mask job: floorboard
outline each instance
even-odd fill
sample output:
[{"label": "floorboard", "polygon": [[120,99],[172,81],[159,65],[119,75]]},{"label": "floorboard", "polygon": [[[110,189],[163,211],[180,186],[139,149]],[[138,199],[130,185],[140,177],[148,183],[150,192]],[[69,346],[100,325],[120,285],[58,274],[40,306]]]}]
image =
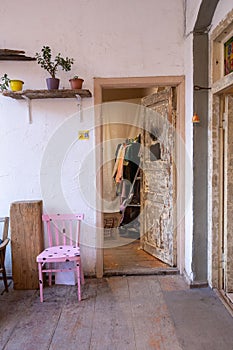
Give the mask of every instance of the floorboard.
[{"label": "floorboard", "polygon": [[[85,284],[82,288],[82,302],[77,301],[77,286],[54,285],[44,288],[44,303],[40,303],[39,290],[15,290],[10,286],[9,293],[0,294],[0,350],[62,350],[66,349],[75,350],[152,350],[194,350],[198,349],[207,350],[230,350],[233,343],[233,324],[232,317],[213,291],[209,288],[195,289],[189,289],[181,275],[168,275],[164,276],[152,275],[146,276],[121,276],[98,279],[92,278],[85,278]],[[0,291],[3,291],[3,282],[0,280]]]},{"label": "floorboard", "polygon": [[140,279],[135,276],[127,280],[129,284],[130,299],[132,307],[133,322],[135,331],[136,343],[139,349],[166,349],[181,350],[175,334],[173,322],[171,320],[163,298],[158,279],[153,277],[143,278],[143,283],[141,283]]}]

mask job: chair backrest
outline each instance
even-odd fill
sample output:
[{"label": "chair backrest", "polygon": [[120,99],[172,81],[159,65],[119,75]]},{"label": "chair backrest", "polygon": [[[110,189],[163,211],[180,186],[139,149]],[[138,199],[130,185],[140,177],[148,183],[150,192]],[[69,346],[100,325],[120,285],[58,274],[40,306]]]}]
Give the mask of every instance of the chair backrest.
[{"label": "chair backrest", "polygon": [[5,241],[8,237],[9,220],[9,217],[0,217],[0,223],[3,223],[2,234],[2,241]]},{"label": "chair backrest", "polygon": [[43,214],[42,217],[43,222],[45,222],[47,238],[48,238],[48,246],[50,247],[56,245],[72,245],[79,246],[80,242],[80,224],[84,217],[84,214]]}]

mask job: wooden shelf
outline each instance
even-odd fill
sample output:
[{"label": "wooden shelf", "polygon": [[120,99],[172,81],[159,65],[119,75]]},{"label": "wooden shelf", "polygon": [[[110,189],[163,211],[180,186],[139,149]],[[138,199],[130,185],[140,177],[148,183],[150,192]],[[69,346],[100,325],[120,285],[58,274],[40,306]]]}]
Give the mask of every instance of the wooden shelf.
[{"label": "wooden shelf", "polygon": [[37,58],[21,55],[0,55],[0,61],[35,61],[36,59]]},{"label": "wooden shelf", "polygon": [[77,95],[83,98],[88,97],[92,97],[92,95],[90,91],[86,89],[78,89],[74,90],[70,89],[61,89],[59,90],[27,90],[19,91],[15,92],[7,90],[2,92],[2,95],[8,97],[15,99],[19,99],[18,100],[27,98],[30,99],[37,99],[56,98],[75,98],[78,96]]},{"label": "wooden shelf", "polygon": [[59,90],[26,90],[14,92],[9,90],[3,91],[2,94],[3,96],[12,98],[18,100],[23,100],[27,102],[28,110],[28,115],[29,123],[32,123],[31,106],[31,100],[33,99],[64,98],[76,98],[78,101],[78,105],[81,112],[81,102],[82,98],[88,97],[92,97],[92,95],[90,91],[85,89],[74,89],[76,90],[68,89],[61,89]]},{"label": "wooden shelf", "polygon": [[34,61],[37,59],[34,57],[25,56],[25,51],[21,50],[4,49],[0,49],[0,60],[9,61]]}]

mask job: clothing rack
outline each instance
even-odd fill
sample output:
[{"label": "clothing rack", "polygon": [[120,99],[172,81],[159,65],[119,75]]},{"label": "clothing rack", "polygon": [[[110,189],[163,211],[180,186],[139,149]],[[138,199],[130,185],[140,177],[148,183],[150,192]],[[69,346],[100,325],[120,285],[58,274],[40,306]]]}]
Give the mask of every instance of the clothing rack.
[{"label": "clothing rack", "polygon": [[139,157],[140,150],[140,146],[141,136],[139,133],[134,139],[128,138],[122,143],[117,146],[115,157],[115,163],[112,175],[115,181],[116,187],[116,192],[117,196],[120,196],[120,206],[119,210],[122,215],[121,224],[124,219],[125,210],[130,204],[132,200],[135,193],[135,184],[138,177],[139,172],[140,168],[140,155]]}]

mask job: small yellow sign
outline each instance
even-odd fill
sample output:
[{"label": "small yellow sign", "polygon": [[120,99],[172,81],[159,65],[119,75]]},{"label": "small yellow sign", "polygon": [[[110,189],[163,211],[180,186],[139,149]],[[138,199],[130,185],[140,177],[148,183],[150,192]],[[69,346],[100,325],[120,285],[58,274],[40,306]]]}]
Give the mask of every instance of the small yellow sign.
[{"label": "small yellow sign", "polygon": [[89,130],[80,130],[78,134],[78,139],[81,140],[88,140],[89,138]]}]

